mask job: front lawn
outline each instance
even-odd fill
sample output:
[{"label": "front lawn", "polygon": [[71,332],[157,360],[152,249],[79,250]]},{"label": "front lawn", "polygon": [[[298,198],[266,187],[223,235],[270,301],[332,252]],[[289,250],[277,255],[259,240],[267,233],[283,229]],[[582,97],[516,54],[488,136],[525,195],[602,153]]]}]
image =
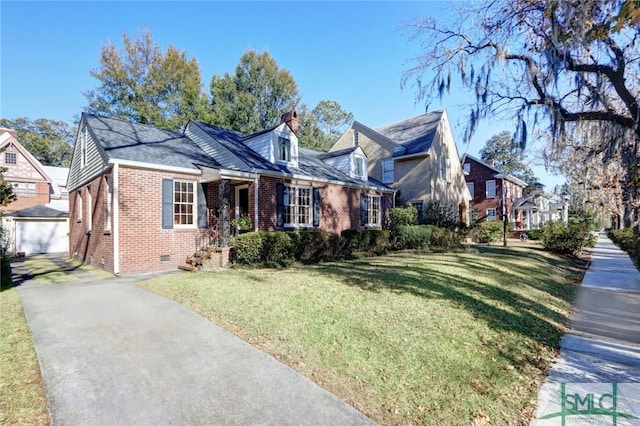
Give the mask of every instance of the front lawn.
[{"label": "front lawn", "polygon": [[144,287],[181,303],[291,366],[358,409],[380,424],[527,424],[535,408],[537,388],[548,369],[569,314],[576,287],[582,278],[583,263],[543,252],[534,242],[522,247],[510,248],[479,246],[462,253],[424,254],[405,252],[353,261],[279,269],[243,269],[167,277],[144,283]]}]

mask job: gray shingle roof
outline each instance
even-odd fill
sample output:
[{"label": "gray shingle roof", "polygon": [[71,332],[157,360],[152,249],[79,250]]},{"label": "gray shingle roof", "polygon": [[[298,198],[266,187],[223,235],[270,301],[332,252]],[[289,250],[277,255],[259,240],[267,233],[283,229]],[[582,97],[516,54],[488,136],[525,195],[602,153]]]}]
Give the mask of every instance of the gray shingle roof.
[{"label": "gray shingle roof", "polygon": [[10,213],[6,214],[6,216],[19,217],[32,217],[51,218],[68,217],[68,213],[67,213],[47,207],[43,205],[38,205],[30,207]]},{"label": "gray shingle roof", "polygon": [[425,152],[429,150],[437,131],[437,127],[443,115],[443,110],[431,112],[376,128],[376,131],[406,148],[400,155],[410,155]]},{"label": "gray shingle roof", "polygon": [[161,165],[198,169],[195,164],[214,166],[221,166],[215,160],[204,152],[192,141],[187,137],[175,131],[160,129],[153,126],[129,122],[117,119],[84,114],[85,119],[94,139],[109,159],[116,159],[149,163]]},{"label": "gray shingle roof", "polygon": [[328,152],[319,152],[317,153],[317,157],[323,159],[332,158],[350,154],[359,148],[355,146],[353,147],[352,147],[340,150]]}]

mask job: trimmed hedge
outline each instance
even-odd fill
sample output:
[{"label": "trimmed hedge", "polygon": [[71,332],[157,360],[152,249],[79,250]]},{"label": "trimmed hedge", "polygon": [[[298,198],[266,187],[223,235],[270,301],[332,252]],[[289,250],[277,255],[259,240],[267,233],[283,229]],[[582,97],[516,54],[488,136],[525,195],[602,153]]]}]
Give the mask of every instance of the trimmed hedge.
[{"label": "trimmed hedge", "polygon": [[544,248],[555,253],[573,255],[579,255],[585,247],[591,247],[595,246],[596,238],[590,231],[588,225],[583,222],[571,221],[566,225],[560,221],[546,223],[542,228],[543,232],[542,237],[542,241]]},{"label": "trimmed hedge", "polygon": [[487,221],[480,223],[478,230],[478,243],[487,243],[491,244],[493,242],[500,241],[503,236],[503,230],[504,224],[500,221]]},{"label": "trimmed hedge", "polygon": [[429,246],[432,234],[435,227],[432,225],[398,225],[395,230],[395,249],[424,249]]},{"label": "trimmed hedge", "polygon": [[625,228],[624,229],[612,230],[608,232],[608,236],[612,241],[615,244],[623,250],[632,256],[635,256],[636,248],[634,244],[633,228]]}]

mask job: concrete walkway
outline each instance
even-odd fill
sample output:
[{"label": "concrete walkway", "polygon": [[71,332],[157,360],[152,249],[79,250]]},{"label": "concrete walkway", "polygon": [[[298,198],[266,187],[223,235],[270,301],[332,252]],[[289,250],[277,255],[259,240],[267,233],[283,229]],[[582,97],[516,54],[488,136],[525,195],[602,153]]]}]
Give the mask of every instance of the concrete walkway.
[{"label": "concrete walkway", "polygon": [[[568,424],[613,424],[613,412],[634,415],[637,419],[620,417],[616,419],[618,425],[640,425],[640,274],[627,254],[614,245],[605,235],[601,234],[592,253],[592,261],[579,289],[575,302],[575,309],[570,322],[570,331],[561,338],[559,357],[539,391],[537,411],[532,425],[539,425]],[[590,393],[594,396],[592,406],[585,397]],[[565,394],[563,409],[561,394],[563,387]],[[604,408],[605,412],[595,414],[598,408]],[[616,409],[611,410],[614,398],[616,402]]]},{"label": "concrete walkway", "polygon": [[286,366],[178,304],[136,287],[135,283],[150,276],[106,279],[94,279],[81,271],[77,272],[81,280],[63,284],[39,285],[23,277],[24,267],[18,263],[13,265],[14,278],[21,283],[19,289],[28,323],[32,331],[46,389],[53,425],[270,425],[322,425],[373,424],[364,415]]}]

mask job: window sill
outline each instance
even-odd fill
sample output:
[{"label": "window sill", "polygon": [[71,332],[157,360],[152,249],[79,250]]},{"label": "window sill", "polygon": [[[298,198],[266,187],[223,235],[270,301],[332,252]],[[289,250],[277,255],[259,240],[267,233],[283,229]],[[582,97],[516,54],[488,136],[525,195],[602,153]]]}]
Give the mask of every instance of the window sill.
[{"label": "window sill", "polygon": [[104,230],[103,233],[103,235],[111,235],[111,230]]}]

